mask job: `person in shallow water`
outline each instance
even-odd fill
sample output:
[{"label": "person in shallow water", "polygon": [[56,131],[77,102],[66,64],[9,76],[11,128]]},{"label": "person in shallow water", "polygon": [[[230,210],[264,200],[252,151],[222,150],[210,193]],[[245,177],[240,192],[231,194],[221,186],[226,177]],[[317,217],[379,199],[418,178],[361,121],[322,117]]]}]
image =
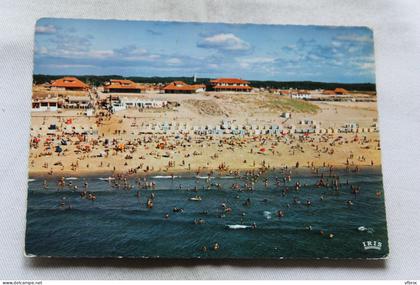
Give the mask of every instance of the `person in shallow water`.
[{"label": "person in shallow water", "polygon": [[221,248],[220,247],[219,243],[216,242],[213,246],[213,250],[216,251],[217,251]]},{"label": "person in shallow water", "polygon": [[247,198],[245,202],[244,201],[243,205],[248,207],[251,206],[251,202],[250,198]]},{"label": "person in shallow water", "polygon": [[276,213],[277,217],[281,218],[284,217],[284,212],[280,210],[279,209]]}]

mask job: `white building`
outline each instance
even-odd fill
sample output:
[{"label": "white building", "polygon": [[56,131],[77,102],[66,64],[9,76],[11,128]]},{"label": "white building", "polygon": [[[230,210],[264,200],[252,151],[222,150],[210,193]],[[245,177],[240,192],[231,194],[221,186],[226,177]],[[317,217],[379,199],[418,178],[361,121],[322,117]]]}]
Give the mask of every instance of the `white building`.
[{"label": "white building", "polygon": [[312,97],[311,93],[307,90],[294,90],[290,91],[290,97],[293,99],[310,99]]},{"label": "white building", "polygon": [[57,111],[62,109],[63,105],[63,100],[59,98],[45,98],[43,99],[36,99],[32,100],[32,111],[38,112],[47,111]]},{"label": "white building", "polygon": [[299,124],[304,125],[316,125],[316,121],[311,119],[303,119],[299,121]]},{"label": "white building", "polygon": [[291,96],[292,99],[311,99],[312,97],[310,93],[292,93]]},{"label": "white building", "polygon": [[68,108],[77,108],[86,109],[90,107],[91,107],[91,98],[88,96],[69,96],[66,98],[66,102],[65,107]]},{"label": "white building", "polygon": [[150,100],[139,98],[132,98],[124,97],[119,99],[119,101],[113,103],[112,106],[112,112],[116,112],[130,108],[146,109],[149,108],[162,108],[167,106],[168,102],[165,100]]},{"label": "white building", "polygon": [[287,112],[283,112],[281,115],[281,117],[288,119],[291,118],[291,113]]}]

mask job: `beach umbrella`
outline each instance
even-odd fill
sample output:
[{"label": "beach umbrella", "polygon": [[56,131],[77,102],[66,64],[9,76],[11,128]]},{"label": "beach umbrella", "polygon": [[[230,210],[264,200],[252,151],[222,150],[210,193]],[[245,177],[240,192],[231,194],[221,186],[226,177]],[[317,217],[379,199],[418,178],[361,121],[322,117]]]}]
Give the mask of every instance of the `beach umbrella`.
[{"label": "beach umbrella", "polygon": [[259,152],[260,151],[261,152],[265,152],[266,150],[266,148],[260,148]]}]

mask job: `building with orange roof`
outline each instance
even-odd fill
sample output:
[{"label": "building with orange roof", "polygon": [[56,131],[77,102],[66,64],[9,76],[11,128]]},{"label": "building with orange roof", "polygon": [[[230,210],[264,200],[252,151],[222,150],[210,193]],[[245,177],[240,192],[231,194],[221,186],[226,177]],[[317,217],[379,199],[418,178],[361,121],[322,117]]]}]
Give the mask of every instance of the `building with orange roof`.
[{"label": "building with orange roof", "polygon": [[87,91],[89,88],[89,86],[80,80],[75,77],[64,77],[59,79],[52,81],[51,85],[51,89],[61,90],[72,91]]},{"label": "building with orange roof", "polygon": [[130,80],[122,79],[111,79],[110,81],[105,83],[103,87],[104,88],[104,92],[109,93],[141,93],[146,91],[147,87],[134,82]]},{"label": "building with orange roof", "polygon": [[204,92],[205,90],[205,85],[201,84],[199,84],[189,85],[182,81],[175,81],[168,84],[162,88],[163,92],[166,93],[193,93]]},{"label": "building with orange roof", "polygon": [[336,88],[334,91],[336,95],[344,95],[349,94],[349,91],[343,88]]},{"label": "building with orange roof", "polygon": [[284,96],[290,95],[290,92],[292,91],[288,90],[280,90],[279,93],[281,95],[286,95]]},{"label": "building with orange roof", "polygon": [[248,81],[236,78],[216,78],[218,79],[211,80],[210,83],[211,86],[214,91],[226,91],[245,92],[250,92],[252,89],[251,85],[250,87]]}]

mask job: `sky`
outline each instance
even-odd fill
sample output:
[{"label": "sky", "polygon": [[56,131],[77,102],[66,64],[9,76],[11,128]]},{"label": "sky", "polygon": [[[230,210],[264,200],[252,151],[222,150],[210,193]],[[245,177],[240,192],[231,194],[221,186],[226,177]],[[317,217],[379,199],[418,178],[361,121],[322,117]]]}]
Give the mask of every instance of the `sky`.
[{"label": "sky", "polygon": [[191,76],[215,78],[220,77],[232,77],[250,80],[300,81],[311,81],[357,83],[375,82],[373,36],[372,31],[365,27],[345,27],[278,25],[204,23],[143,21],[65,19],[45,18],[38,20],[35,29],[34,73],[54,75],[91,75],[154,76]]}]

